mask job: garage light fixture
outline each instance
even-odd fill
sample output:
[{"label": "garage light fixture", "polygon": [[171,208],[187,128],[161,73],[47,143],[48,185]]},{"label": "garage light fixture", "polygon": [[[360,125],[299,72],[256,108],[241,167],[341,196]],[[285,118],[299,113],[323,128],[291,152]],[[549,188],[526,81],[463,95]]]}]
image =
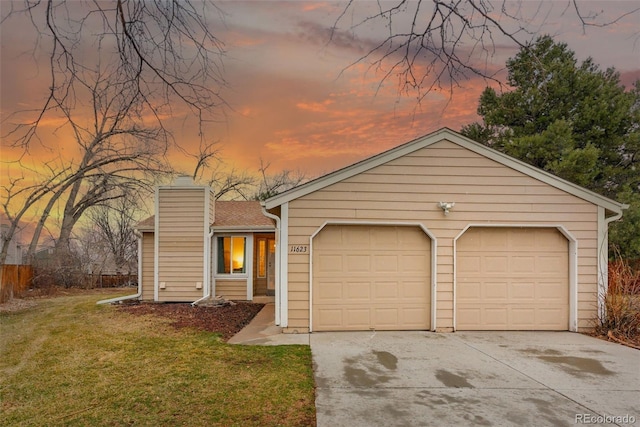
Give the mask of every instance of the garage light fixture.
[{"label": "garage light fixture", "polygon": [[455,206],[455,202],[439,202],[439,206],[443,211],[445,216],[448,215],[450,210]]}]

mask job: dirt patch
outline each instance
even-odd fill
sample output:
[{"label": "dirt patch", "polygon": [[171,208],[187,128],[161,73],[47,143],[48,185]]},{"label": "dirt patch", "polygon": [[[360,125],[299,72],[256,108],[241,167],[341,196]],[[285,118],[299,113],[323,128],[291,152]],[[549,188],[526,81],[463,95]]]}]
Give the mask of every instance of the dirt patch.
[{"label": "dirt patch", "polygon": [[191,328],[204,331],[220,333],[225,342],[247,325],[264,306],[263,304],[239,302],[233,305],[214,307],[193,306],[187,303],[165,303],[161,304],[151,303],[125,304],[119,307],[120,310],[136,315],[152,315],[165,317],[172,320],[171,325],[177,328]]}]

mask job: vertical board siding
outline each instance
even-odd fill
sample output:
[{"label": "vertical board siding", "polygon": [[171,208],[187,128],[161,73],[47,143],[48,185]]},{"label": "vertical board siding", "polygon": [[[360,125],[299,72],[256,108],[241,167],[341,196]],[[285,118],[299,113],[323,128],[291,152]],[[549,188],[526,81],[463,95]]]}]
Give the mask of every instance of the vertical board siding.
[{"label": "vertical board siding", "polygon": [[[597,311],[597,274],[596,270],[597,244],[597,206],[492,160],[445,140],[414,152],[289,202],[289,244],[309,244],[311,235],[327,221],[402,222],[420,223],[434,234],[437,240],[437,328],[448,329],[453,328],[453,239],[471,224],[538,224],[563,225],[578,241],[578,275],[579,329],[588,328]],[[289,329],[301,329],[309,327],[309,255],[290,254],[288,279],[289,299]],[[447,217],[438,206],[439,201],[456,203]]]},{"label": "vertical board siding", "polygon": [[141,300],[154,300],[154,252],[155,248],[154,239],[154,233],[144,232],[142,239],[142,276],[141,280],[142,288]]},{"label": "vertical board siding", "polygon": [[180,188],[164,188],[159,189],[158,212],[158,283],[165,282],[165,289],[159,289],[159,301],[193,301],[203,296],[203,289],[197,289],[196,283],[201,282],[204,288],[204,260],[203,255],[205,250],[204,239],[205,210],[208,214],[210,207],[205,207],[205,188],[197,187],[192,189]]}]

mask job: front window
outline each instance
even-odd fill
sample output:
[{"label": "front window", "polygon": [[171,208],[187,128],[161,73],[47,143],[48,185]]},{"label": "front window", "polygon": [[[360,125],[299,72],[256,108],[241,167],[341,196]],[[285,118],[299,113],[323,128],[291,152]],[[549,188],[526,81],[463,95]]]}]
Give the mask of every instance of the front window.
[{"label": "front window", "polygon": [[246,247],[246,237],[218,237],[218,261],[217,274],[241,274],[246,273],[245,261]]}]

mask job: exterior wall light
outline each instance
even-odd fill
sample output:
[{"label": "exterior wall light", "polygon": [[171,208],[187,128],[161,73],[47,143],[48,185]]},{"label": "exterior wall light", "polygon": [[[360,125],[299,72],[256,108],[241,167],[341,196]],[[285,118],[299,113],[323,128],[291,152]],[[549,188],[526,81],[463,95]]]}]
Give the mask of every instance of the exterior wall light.
[{"label": "exterior wall light", "polygon": [[443,211],[445,216],[448,215],[450,210],[455,206],[455,202],[439,202],[439,206]]}]

